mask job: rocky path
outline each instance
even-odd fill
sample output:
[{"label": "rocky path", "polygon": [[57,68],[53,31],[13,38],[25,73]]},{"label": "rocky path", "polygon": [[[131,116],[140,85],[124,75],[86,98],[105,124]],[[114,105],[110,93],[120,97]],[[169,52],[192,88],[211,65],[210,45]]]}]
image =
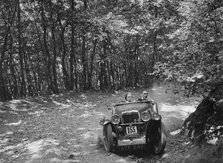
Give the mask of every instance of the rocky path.
[{"label": "rocky path", "polygon": [[[64,162],[73,163],[77,162],[90,163],[109,163],[162,162],[179,162],[185,156],[185,152],[192,147],[186,138],[179,137],[176,130],[181,126],[183,121],[190,112],[194,110],[194,98],[187,101],[183,100],[183,97],[178,97],[171,93],[165,93],[161,86],[148,91],[150,91],[152,98],[160,103],[160,108],[164,123],[169,133],[168,141],[165,154],[161,156],[154,156],[142,151],[136,151],[132,153],[127,153],[113,154],[105,152],[100,139],[102,127],[99,125],[99,121],[102,117],[110,115],[106,108],[112,103],[120,102],[123,98],[126,92],[117,92],[113,94],[95,93],[90,93],[79,94],[69,93],[64,95],[44,97],[40,97],[33,99],[15,100],[5,103],[0,103],[0,162],[5,163],[37,163],[41,162],[46,163],[51,162],[66,163]],[[133,90],[133,97],[138,98],[141,92]]]}]

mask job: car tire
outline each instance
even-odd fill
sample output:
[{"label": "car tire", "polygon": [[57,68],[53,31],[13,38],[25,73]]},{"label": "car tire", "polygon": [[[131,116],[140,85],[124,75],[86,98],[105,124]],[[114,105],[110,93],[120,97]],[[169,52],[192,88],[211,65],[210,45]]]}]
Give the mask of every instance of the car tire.
[{"label": "car tire", "polygon": [[156,143],[152,145],[153,151],[154,154],[157,155],[163,154],[165,149],[167,136],[165,127],[163,123],[161,123],[161,127],[158,128],[158,132],[157,137],[158,135],[159,139]]},{"label": "car tire", "polygon": [[112,132],[112,128],[111,124],[109,124],[105,126],[104,129],[104,146],[106,151],[109,152],[113,152],[114,146],[114,144]]}]

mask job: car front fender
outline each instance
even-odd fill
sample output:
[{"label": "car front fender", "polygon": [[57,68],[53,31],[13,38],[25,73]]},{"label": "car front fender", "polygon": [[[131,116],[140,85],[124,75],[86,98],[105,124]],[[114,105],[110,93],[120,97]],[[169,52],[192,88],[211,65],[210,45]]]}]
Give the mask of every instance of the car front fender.
[{"label": "car front fender", "polygon": [[162,118],[159,114],[155,114],[153,115],[152,115],[151,119],[156,121],[160,121]]},{"label": "car front fender", "polygon": [[112,124],[110,120],[105,120],[103,124],[102,125],[104,126],[108,124]]},{"label": "car front fender", "polygon": [[108,119],[103,118],[103,119],[100,120],[99,124],[103,126],[108,125],[106,124],[111,124],[111,121]]}]

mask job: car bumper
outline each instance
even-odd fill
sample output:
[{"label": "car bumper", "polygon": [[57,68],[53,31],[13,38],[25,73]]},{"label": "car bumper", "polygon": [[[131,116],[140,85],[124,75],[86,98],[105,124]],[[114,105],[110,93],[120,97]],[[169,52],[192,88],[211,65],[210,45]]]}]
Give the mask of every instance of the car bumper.
[{"label": "car bumper", "polygon": [[127,139],[118,140],[118,141],[117,145],[119,146],[123,146],[138,145],[145,145],[146,143],[146,138],[147,137],[143,136],[139,138]]}]

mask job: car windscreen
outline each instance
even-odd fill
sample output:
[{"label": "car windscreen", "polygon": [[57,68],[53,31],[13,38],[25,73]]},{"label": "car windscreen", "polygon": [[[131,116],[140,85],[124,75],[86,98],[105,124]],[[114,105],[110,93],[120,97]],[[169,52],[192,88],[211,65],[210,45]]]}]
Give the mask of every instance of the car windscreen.
[{"label": "car windscreen", "polygon": [[116,104],[115,108],[120,111],[137,110],[139,110],[139,111],[148,109],[152,107],[152,104],[150,103],[145,102],[143,103],[129,103],[117,105]]}]

